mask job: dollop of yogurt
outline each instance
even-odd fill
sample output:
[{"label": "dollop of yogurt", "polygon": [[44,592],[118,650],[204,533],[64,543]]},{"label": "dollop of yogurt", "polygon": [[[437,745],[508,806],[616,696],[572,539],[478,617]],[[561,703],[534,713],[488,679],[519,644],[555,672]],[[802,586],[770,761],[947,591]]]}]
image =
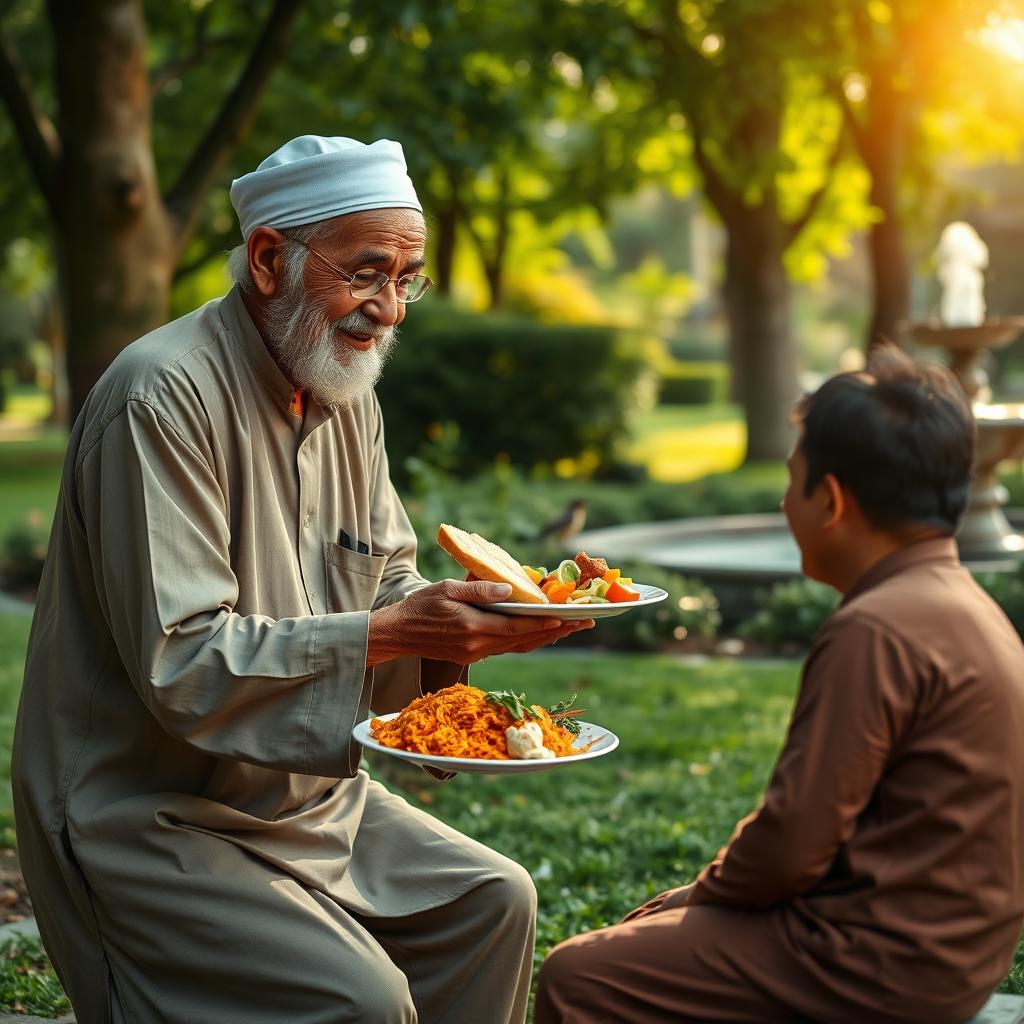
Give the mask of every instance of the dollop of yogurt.
[{"label": "dollop of yogurt", "polygon": [[536,722],[526,722],[521,727],[513,726],[508,727],[506,731],[506,739],[508,751],[511,758],[528,760],[541,759],[551,759],[556,756],[554,751],[544,746],[542,729]]}]

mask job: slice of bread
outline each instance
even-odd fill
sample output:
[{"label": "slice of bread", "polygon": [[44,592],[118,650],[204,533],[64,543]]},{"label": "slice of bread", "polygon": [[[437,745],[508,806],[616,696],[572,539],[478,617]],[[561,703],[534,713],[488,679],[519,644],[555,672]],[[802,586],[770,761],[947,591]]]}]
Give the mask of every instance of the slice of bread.
[{"label": "slice of bread", "polygon": [[471,534],[449,524],[440,524],[435,541],[457,562],[481,580],[511,584],[512,592],[508,600],[513,602],[534,603],[549,603],[547,597],[527,575],[520,564],[505,550],[477,534]]}]

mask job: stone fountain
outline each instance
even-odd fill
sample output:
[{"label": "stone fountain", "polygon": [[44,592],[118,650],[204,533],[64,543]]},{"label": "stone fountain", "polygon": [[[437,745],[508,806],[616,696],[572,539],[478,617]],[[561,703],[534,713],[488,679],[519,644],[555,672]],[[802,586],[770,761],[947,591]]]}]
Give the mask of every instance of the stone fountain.
[{"label": "stone fountain", "polygon": [[[943,347],[950,355],[951,365],[971,399],[978,424],[976,467],[969,508],[958,539],[963,560],[973,570],[1014,571],[1024,549],[1024,510],[1003,511],[1006,495],[995,474],[999,463],[1024,454],[1024,404],[994,405],[981,362],[985,352],[1007,346],[1024,327],[1024,317],[985,318],[982,269],[987,262],[987,250],[970,227],[966,234],[958,227],[940,243],[940,277],[945,291],[937,320],[908,326],[906,332],[921,344]],[[573,539],[573,549],[599,552],[617,566],[640,560],[700,578],[716,591],[726,621],[736,622],[754,611],[756,591],[778,581],[801,577],[799,552],[782,515],[766,514],[670,520],[588,531]]]},{"label": "stone fountain", "polygon": [[957,538],[962,559],[984,560],[1024,552],[1024,537],[1011,526],[1003,509],[1008,495],[997,479],[998,464],[1024,456],[1024,403],[1002,404],[992,403],[992,393],[983,364],[988,352],[1008,346],[1024,328],[1024,317],[986,317],[983,272],[988,262],[988,249],[970,224],[955,222],[945,227],[935,254],[938,274],[943,290],[938,319],[908,326],[905,332],[919,344],[942,348],[950,355],[950,365],[972,403],[978,430],[974,475],[967,512]]}]

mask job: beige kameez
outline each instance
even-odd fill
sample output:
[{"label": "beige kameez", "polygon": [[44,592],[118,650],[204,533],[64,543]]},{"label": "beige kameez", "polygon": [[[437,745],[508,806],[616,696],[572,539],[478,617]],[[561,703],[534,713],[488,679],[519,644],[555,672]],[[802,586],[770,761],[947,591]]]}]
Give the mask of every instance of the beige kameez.
[{"label": "beige kameez", "polygon": [[415,537],[389,478],[379,408],[373,395],[340,412],[309,403],[301,418],[288,411],[293,389],[272,360],[235,291],[126,348],[93,390],[73,430],[30,642],[12,762],[20,857],[44,941],[81,1021],[184,1022],[207,1024],[523,1021],[532,960],[534,895],[523,869],[389,794],[362,771],[351,729],[369,713],[396,710],[421,691],[458,679],[458,666],[409,658],[366,670],[368,609],[400,600],[426,583],[415,570]]}]

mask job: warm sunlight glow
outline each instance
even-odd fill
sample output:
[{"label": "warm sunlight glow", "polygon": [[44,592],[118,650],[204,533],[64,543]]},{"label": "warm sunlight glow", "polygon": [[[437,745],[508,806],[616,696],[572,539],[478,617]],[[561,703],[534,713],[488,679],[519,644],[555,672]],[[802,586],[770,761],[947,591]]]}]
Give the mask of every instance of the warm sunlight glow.
[{"label": "warm sunlight glow", "polygon": [[977,41],[988,49],[1024,65],[1024,18],[1005,19],[995,15],[990,15],[987,24],[977,32]]}]

